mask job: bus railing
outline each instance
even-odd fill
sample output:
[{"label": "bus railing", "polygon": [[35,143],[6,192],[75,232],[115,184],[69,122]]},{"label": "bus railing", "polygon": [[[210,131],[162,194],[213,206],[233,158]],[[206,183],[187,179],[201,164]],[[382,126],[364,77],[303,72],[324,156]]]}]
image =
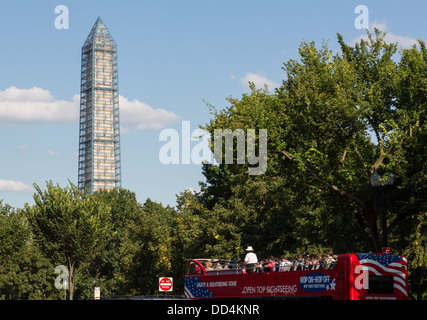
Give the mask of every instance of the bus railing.
[{"label": "bus railing", "polygon": [[[200,262],[207,276],[208,275],[243,274],[248,273],[282,272],[305,270],[319,270],[332,269],[336,268],[337,262],[337,258],[329,258],[321,260],[310,259],[300,260],[288,260],[281,264],[278,262],[272,264],[267,262],[259,262],[253,265],[246,265],[242,262],[226,261],[219,261],[204,259]],[[196,268],[193,272],[189,272],[186,274],[198,274],[202,273],[202,270]]]}]

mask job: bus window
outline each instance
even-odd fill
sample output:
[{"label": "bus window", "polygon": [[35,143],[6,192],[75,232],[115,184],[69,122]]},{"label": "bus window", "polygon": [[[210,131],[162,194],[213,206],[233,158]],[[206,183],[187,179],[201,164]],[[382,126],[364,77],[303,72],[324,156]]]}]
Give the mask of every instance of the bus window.
[{"label": "bus window", "polygon": [[370,275],[369,278],[369,284],[368,293],[371,294],[393,294],[394,292],[393,276],[382,276]]},{"label": "bus window", "polygon": [[195,275],[196,273],[195,269],[196,267],[196,263],[192,261],[190,261],[187,266],[186,274],[189,275]]},{"label": "bus window", "polygon": [[189,261],[187,265],[186,275],[191,275],[204,274],[204,268],[200,265],[194,261]]}]

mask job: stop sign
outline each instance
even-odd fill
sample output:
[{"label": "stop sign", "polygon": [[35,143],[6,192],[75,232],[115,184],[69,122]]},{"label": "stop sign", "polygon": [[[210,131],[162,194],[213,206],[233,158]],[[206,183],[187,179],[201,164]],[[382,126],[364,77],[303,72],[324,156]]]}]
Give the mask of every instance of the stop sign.
[{"label": "stop sign", "polygon": [[173,288],[173,278],[171,277],[163,277],[159,278],[159,291],[166,292],[172,292]]}]

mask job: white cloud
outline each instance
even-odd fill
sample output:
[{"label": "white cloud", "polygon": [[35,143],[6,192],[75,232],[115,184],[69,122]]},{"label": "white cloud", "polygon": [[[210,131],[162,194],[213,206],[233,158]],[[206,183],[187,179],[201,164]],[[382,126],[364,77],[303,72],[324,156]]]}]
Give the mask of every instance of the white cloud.
[{"label": "white cloud", "polygon": [[128,126],[133,128],[142,130],[153,129],[158,129],[165,128],[169,124],[176,121],[180,120],[180,117],[174,113],[166,110],[158,108],[156,109],[136,99],[131,101],[121,95],[119,100],[120,116],[120,123],[125,126]]},{"label": "white cloud", "polygon": [[[51,123],[77,123],[79,119],[80,100],[79,95],[74,95],[71,101],[61,100],[57,99],[47,90],[38,87],[34,87],[29,89],[20,89],[12,86],[3,91],[0,90],[0,124]],[[119,96],[120,119],[121,125],[126,128],[129,127],[142,130],[151,129],[159,129],[163,128],[169,124],[180,119],[180,117],[174,113],[160,108],[156,109],[142,102],[135,99],[131,101],[127,97]]]},{"label": "white cloud", "polygon": [[79,95],[75,95],[71,101],[59,100],[54,98],[49,91],[41,88],[35,87],[28,89],[20,89],[12,86],[3,91],[0,90],[0,123],[16,124],[17,123],[60,123],[73,122],[78,119],[79,101]]},{"label": "white cloud", "polygon": [[[373,21],[369,26],[369,31],[373,34],[375,28],[387,33],[384,39],[386,43],[395,43],[397,42],[400,47],[404,48],[408,48],[418,43],[416,39],[408,36],[401,36],[387,31],[387,22],[381,22]],[[364,34],[355,38],[350,41],[350,44],[353,46],[362,40],[368,41],[369,39],[367,35],[368,34]]]},{"label": "white cloud", "polygon": [[201,190],[197,190],[191,187],[189,187],[185,189],[184,192],[186,192],[190,193],[194,195],[196,195],[201,192],[199,191]]},{"label": "white cloud", "polygon": [[384,32],[387,28],[387,22],[381,22],[374,20],[376,21],[371,22],[369,26],[369,29],[372,31],[374,31],[375,28],[380,30]]},{"label": "white cloud", "polygon": [[60,155],[60,154],[59,152],[55,152],[51,150],[48,150],[46,154],[46,155],[51,157]]},{"label": "white cloud", "polygon": [[239,80],[241,80],[241,84],[245,89],[245,90],[249,91],[249,82],[255,83],[254,84],[257,89],[263,89],[266,83],[266,86],[267,84],[269,90],[280,87],[280,83],[275,82],[264,77],[253,73],[246,73],[246,75]]},{"label": "white cloud", "polygon": [[4,191],[21,192],[30,192],[34,190],[29,186],[21,182],[12,180],[1,180],[0,178],[0,191]]}]

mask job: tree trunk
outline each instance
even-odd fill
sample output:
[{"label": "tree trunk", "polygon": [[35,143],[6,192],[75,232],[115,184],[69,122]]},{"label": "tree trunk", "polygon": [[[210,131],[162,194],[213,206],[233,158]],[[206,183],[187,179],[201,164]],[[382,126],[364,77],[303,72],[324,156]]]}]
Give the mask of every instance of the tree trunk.
[{"label": "tree trunk", "polygon": [[378,253],[382,252],[382,243],[378,227],[378,217],[376,212],[373,206],[367,206],[362,213],[365,226],[363,228],[370,241],[373,252]]},{"label": "tree trunk", "polygon": [[74,277],[73,279],[74,268],[75,262],[73,262],[69,259],[68,258],[69,262],[69,300],[73,300],[74,288]]}]

